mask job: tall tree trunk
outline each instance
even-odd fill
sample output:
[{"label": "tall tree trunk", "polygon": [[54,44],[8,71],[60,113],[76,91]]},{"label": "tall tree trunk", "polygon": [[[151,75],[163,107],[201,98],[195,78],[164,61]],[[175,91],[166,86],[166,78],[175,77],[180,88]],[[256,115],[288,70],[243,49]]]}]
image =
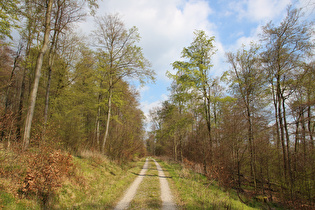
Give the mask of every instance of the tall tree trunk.
[{"label": "tall tree trunk", "polygon": [[96,121],[96,148],[100,151],[101,151],[100,144],[100,122],[101,108],[100,104],[101,98],[101,94],[99,94],[98,99],[98,107]]},{"label": "tall tree trunk", "polygon": [[[183,137],[181,129],[180,128],[179,135],[179,148],[180,152],[179,150],[180,156],[180,162],[184,161],[183,160]],[[179,102],[179,115],[181,119],[182,113],[182,109],[181,102]]]},{"label": "tall tree trunk", "polygon": [[[209,90],[209,96],[207,93],[206,87],[203,87],[203,95],[205,99],[204,100],[204,105],[205,115],[207,126],[208,133],[209,137],[209,154],[210,164],[214,163],[213,162],[213,142],[212,138],[211,123],[211,118],[210,97],[210,87]],[[205,159],[204,164],[206,164],[206,160]],[[204,158],[206,158],[205,156]]]},{"label": "tall tree trunk", "polygon": [[98,109],[96,123],[96,145],[98,149],[100,146],[100,112],[101,108],[99,106]]},{"label": "tall tree trunk", "polygon": [[[212,156],[213,158],[212,150],[212,146],[211,129],[210,112],[210,110],[207,102],[208,102],[206,98],[204,101],[204,102],[206,118],[207,127],[209,140],[209,146],[210,164],[212,164]],[[204,174],[207,174],[207,154],[206,150],[208,142],[205,140],[204,139],[203,152],[203,158]]]},{"label": "tall tree trunk", "polygon": [[308,121],[307,126],[308,124],[308,130],[310,138],[312,149],[314,149],[314,143],[313,134],[314,130],[312,130],[312,126],[311,125],[312,119],[311,104],[310,94],[311,94],[309,90],[308,93],[307,99],[308,97],[307,104],[308,104],[307,111],[308,116],[307,117]]},{"label": "tall tree trunk", "polygon": [[58,8],[56,14],[54,28],[54,32],[53,34],[51,46],[49,51],[48,62],[48,73],[47,80],[46,93],[45,100],[44,119],[44,125],[43,134],[45,135],[48,119],[49,99],[51,83],[51,80],[53,68],[56,52],[56,50],[59,38],[59,35],[62,29],[61,29],[60,25],[60,21],[62,14],[61,8],[63,3],[58,2]]},{"label": "tall tree trunk", "polygon": [[26,71],[26,65],[23,70],[23,74],[21,88],[20,96],[19,101],[19,105],[17,115],[17,128],[16,133],[18,141],[19,140],[21,139],[21,128],[23,123],[22,122],[22,117],[24,105],[24,101],[25,87]]},{"label": "tall tree trunk", "polygon": [[298,116],[296,120],[295,127],[296,125],[295,130],[296,128],[295,135],[294,152],[293,159],[294,157],[293,170],[296,175],[297,171],[297,161],[299,141],[299,127],[301,115],[300,108],[299,109]]},{"label": "tall tree trunk", "polygon": [[283,176],[282,174],[281,163],[281,159],[280,142],[281,142],[280,137],[279,125],[278,114],[278,109],[277,109],[279,101],[276,93],[275,92],[275,87],[273,82],[271,82],[272,92],[273,102],[275,114],[275,118],[276,122],[275,124],[276,126],[275,131],[276,129],[276,142],[278,165],[278,174],[280,175],[279,179],[281,180]]},{"label": "tall tree trunk", "polygon": [[16,131],[17,135],[17,139],[20,140],[21,138],[21,129],[23,124],[22,119],[23,110],[24,106],[24,98],[26,82],[26,77],[27,71],[28,61],[30,54],[31,42],[32,44],[31,35],[31,28],[32,27],[28,26],[28,30],[27,43],[25,54],[26,59],[24,60],[23,75],[21,85],[21,89],[19,101],[19,105],[17,115],[17,129]]},{"label": "tall tree trunk", "polygon": [[247,112],[248,130],[248,138],[250,146],[250,156],[251,170],[251,174],[253,177],[253,179],[255,191],[257,191],[257,185],[256,178],[257,180],[256,173],[255,155],[254,152],[254,140],[253,135],[252,122],[250,109],[248,103],[247,106]]},{"label": "tall tree trunk", "polygon": [[112,82],[112,78],[110,75],[110,84],[109,89],[108,106],[108,110],[107,117],[106,128],[104,136],[103,144],[101,150],[102,153],[106,152],[105,151],[105,146],[108,135],[109,130],[109,126],[111,117],[112,101],[112,86],[113,80]]},{"label": "tall tree trunk", "polygon": [[48,77],[48,79],[46,89],[45,103],[44,116],[44,125],[43,134],[45,135],[48,119],[48,115],[49,103],[49,94],[50,94],[51,80],[52,68],[49,64]]},{"label": "tall tree trunk", "polygon": [[55,55],[55,52],[58,36],[55,31],[53,38],[53,42],[50,49],[49,53],[48,62],[48,71],[47,82],[45,100],[44,117],[44,126],[43,133],[45,137],[45,135],[46,129],[48,121],[49,100],[50,94],[51,82],[53,67]]},{"label": "tall tree trunk", "polygon": [[288,168],[287,168],[290,181],[290,189],[291,195],[292,197],[293,183],[293,179],[291,167],[291,160],[290,143],[289,134],[287,122],[286,117],[285,99],[283,96],[282,101],[283,117],[285,133],[286,140],[287,158],[287,164]]},{"label": "tall tree trunk", "polygon": [[175,137],[177,137],[175,133],[173,140],[173,147],[174,157],[174,161],[177,162],[177,156],[178,158],[177,149],[177,138]]},{"label": "tall tree trunk", "polygon": [[39,80],[41,75],[41,71],[43,60],[44,55],[48,48],[49,41],[50,27],[51,19],[51,15],[53,0],[49,0],[47,6],[46,10],[45,29],[43,44],[38,55],[38,57],[36,63],[35,74],[35,78],[33,86],[29,100],[29,105],[26,119],[25,126],[23,141],[23,150],[27,149],[29,145],[30,139],[31,126],[35,108],[37,93],[39,84]]},{"label": "tall tree trunk", "polygon": [[278,105],[277,103],[278,109],[278,116],[279,124],[280,132],[279,130],[280,137],[283,153],[283,159],[284,175],[285,181],[287,184],[287,154],[285,145],[284,132],[283,119],[283,115],[281,106],[282,104],[281,91],[280,80],[280,76],[277,76],[277,93]]}]

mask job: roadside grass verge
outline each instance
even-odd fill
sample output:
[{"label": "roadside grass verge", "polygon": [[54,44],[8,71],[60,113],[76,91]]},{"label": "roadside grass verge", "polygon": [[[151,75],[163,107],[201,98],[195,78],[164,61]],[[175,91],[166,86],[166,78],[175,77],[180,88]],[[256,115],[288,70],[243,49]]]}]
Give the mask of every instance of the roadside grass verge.
[{"label": "roadside grass verge", "polygon": [[74,162],[76,166],[76,176],[65,183],[59,193],[57,198],[58,202],[57,208],[94,209],[107,209],[114,208],[119,199],[123,193],[137,176],[143,166],[145,159],[143,159],[137,162],[130,163],[126,165],[120,166],[111,161],[107,160],[104,156],[98,155],[97,157],[93,156],[87,157],[83,156],[74,158]]},{"label": "roadside grass verge", "polygon": [[128,209],[161,209],[162,201],[161,202],[160,182],[158,174],[158,171],[154,162],[152,159],[149,159],[148,165],[148,169],[145,176],[142,181],[133,200],[132,200]]},{"label": "roadside grass verge", "polygon": [[211,183],[206,177],[202,175],[185,168],[178,164],[159,161],[162,167],[168,175],[165,176],[170,176],[169,182],[178,207],[180,209],[245,209],[258,209],[246,205],[240,201],[236,193],[232,191],[225,191],[222,189],[214,182]]},{"label": "roadside grass verge", "polygon": [[[73,156],[72,161],[75,168],[69,176],[65,177],[60,188],[55,193],[50,202],[49,209],[108,209],[113,208],[120,197],[137,175],[143,166],[145,159],[123,165],[116,164],[116,162],[108,160],[105,156],[97,153],[86,152],[78,156]],[[25,177],[27,173],[28,167],[27,155],[18,151],[10,150],[5,150],[0,147],[0,209],[42,209],[41,202],[35,195],[25,197],[21,191]],[[33,153],[38,152],[34,149]]]}]

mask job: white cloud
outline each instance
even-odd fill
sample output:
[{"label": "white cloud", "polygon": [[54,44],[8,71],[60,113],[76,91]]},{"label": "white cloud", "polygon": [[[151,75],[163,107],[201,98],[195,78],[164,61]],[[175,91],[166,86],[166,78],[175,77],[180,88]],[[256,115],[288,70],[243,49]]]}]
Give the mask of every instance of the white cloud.
[{"label": "white cloud", "polygon": [[230,15],[236,14],[239,19],[239,20],[243,20],[244,18],[252,22],[264,23],[265,22],[273,19],[277,17],[282,14],[282,13],[291,2],[291,0],[243,0],[239,1],[233,1],[229,2],[228,6],[230,11],[228,12],[224,12]]},{"label": "white cloud", "polygon": [[243,46],[241,45],[249,46],[251,42],[258,43],[259,45],[260,39],[259,34],[262,33],[262,26],[259,25],[251,31],[250,35],[246,37],[247,36],[243,36],[236,40],[234,45],[232,46],[231,50],[235,51],[241,48]]},{"label": "white cloud", "polygon": [[221,76],[223,72],[227,70],[226,64],[225,61],[225,50],[221,42],[215,42],[215,47],[217,50],[216,54],[214,55],[212,59],[213,69],[211,73],[212,75],[212,72],[215,77],[220,76]]},{"label": "white cloud", "polygon": [[152,68],[156,71],[158,79],[168,80],[164,73],[171,68],[170,64],[180,58],[180,54],[183,48],[189,45],[193,38],[193,31],[197,29],[207,30],[208,34],[213,34],[212,30],[213,26],[208,20],[208,16],[213,12],[205,0],[157,0],[153,1],[141,0],[108,0],[101,3],[98,15],[102,15],[116,12],[122,15],[122,18],[128,28],[134,26],[136,26],[139,30],[140,36],[142,37],[140,45],[142,46],[145,55],[152,63]]},{"label": "white cloud", "polygon": [[150,89],[151,88],[147,85],[139,85],[137,89],[137,93],[138,91],[142,96],[143,93],[149,91]]},{"label": "white cloud", "polygon": [[291,3],[291,1],[289,0],[249,0],[248,3],[247,11],[247,15],[246,16],[251,19],[257,21],[268,21],[275,18],[276,17],[281,14],[282,11],[286,9],[287,5]]}]

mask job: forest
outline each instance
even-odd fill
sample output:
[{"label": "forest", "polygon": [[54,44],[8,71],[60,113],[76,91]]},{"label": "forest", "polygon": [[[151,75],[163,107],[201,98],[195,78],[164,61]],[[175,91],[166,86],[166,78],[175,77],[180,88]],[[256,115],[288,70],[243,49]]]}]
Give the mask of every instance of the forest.
[{"label": "forest", "polygon": [[[76,26],[88,16],[95,15],[98,5],[96,0],[1,0],[0,5],[0,150],[14,150],[18,154],[34,154],[43,155],[38,164],[44,164],[52,158],[57,165],[70,165],[68,157],[57,152],[61,150],[74,155],[83,150],[103,154],[120,164],[148,155],[163,156],[183,164],[217,182],[226,189],[236,189],[239,195],[258,196],[267,202],[279,202],[301,207],[313,206],[315,202],[315,98],[314,23],[305,20],[301,9],[288,6],[286,15],[279,24],[270,22],[262,27],[259,42],[244,46],[235,52],[228,52],[225,59],[229,66],[221,77],[212,77],[216,69],[212,59],[216,52],[215,39],[202,30],[195,30],[190,46],[183,46],[180,60],[171,63],[173,70],[166,73],[171,82],[169,99],[150,111],[151,125],[150,132],[145,129],[145,116],[140,107],[140,93],[127,81],[134,80],[142,84],[155,82],[155,73],[139,45],[140,35],[136,27],[127,28],[117,13],[94,17],[95,30],[87,37],[76,32]],[[23,191],[33,191],[29,180]],[[0,169],[0,177],[8,172]],[[25,180],[30,179],[31,174],[27,172]]]},{"label": "forest", "polygon": [[259,195],[271,202],[276,200],[291,204],[298,203],[314,203],[315,195],[315,160],[314,141],[315,75],[314,50],[314,24],[303,20],[301,10],[288,7],[286,16],[278,26],[270,22],[263,27],[259,43],[252,43],[248,46],[244,46],[236,52],[226,52],[226,61],[229,65],[229,69],[220,77],[211,77],[216,68],[212,63],[212,59],[216,51],[214,44],[215,37],[211,37],[201,30],[196,30],[194,39],[189,47],[184,47],[182,51],[182,60],[172,62],[174,72],[170,71],[166,74],[172,81],[170,99],[163,102],[162,106],[151,110],[150,114],[153,122],[147,145],[150,152],[155,155],[172,157],[176,161],[181,161],[188,165],[195,170],[206,175],[210,179],[216,180],[228,189],[234,188],[241,194]]},{"label": "forest", "polygon": [[[154,81],[154,73],[150,67],[150,63],[144,56],[141,48],[136,45],[140,39],[137,27],[127,29],[117,14],[94,18],[96,27],[92,35],[92,41],[88,43],[88,39],[74,32],[77,23],[83,20],[88,15],[84,10],[87,6],[91,8],[90,12],[95,11],[97,4],[93,1],[79,1],[51,0],[49,1],[2,1],[1,6],[6,12],[1,31],[1,141],[6,142],[8,149],[12,144],[20,143],[23,150],[46,143],[60,144],[65,149],[75,152],[79,149],[91,149],[102,152],[113,158],[122,161],[129,160],[136,154],[144,154],[145,150],[142,139],[144,134],[143,123],[144,117],[138,102],[139,95],[135,89],[127,83],[125,79],[132,78],[138,80],[142,83]],[[12,43],[10,31],[15,28],[19,33],[20,40],[16,43]]]}]

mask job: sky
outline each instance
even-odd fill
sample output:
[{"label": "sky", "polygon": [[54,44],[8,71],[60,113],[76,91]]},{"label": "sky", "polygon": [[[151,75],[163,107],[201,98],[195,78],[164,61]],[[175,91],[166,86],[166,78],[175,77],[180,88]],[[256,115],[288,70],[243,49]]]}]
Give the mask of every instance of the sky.
[{"label": "sky", "polygon": [[[140,33],[141,39],[138,45],[142,47],[144,56],[151,62],[152,68],[156,73],[156,82],[140,86],[135,82],[130,81],[137,88],[141,95],[140,101],[142,110],[147,117],[150,109],[161,105],[161,102],[168,99],[168,89],[172,81],[165,76],[167,71],[172,71],[171,63],[181,60],[181,52],[184,47],[188,47],[193,40],[195,30],[204,30],[208,36],[215,36],[215,46],[217,51],[213,58],[213,66],[211,73],[213,77],[221,76],[229,67],[226,61],[225,52],[235,52],[244,45],[248,45],[251,41],[258,42],[262,26],[272,20],[276,24],[280,22],[286,15],[286,9],[289,4],[304,8],[307,19],[315,20],[315,13],[313,0],[105,0],[99,1],[99,8],[96,15],[101,16],[118,13],[125,24],[126,28],[137,27]],[[93,18],[90,17],[84,22],[79,25],[83,32],[88,34],[94,29]]]}]

